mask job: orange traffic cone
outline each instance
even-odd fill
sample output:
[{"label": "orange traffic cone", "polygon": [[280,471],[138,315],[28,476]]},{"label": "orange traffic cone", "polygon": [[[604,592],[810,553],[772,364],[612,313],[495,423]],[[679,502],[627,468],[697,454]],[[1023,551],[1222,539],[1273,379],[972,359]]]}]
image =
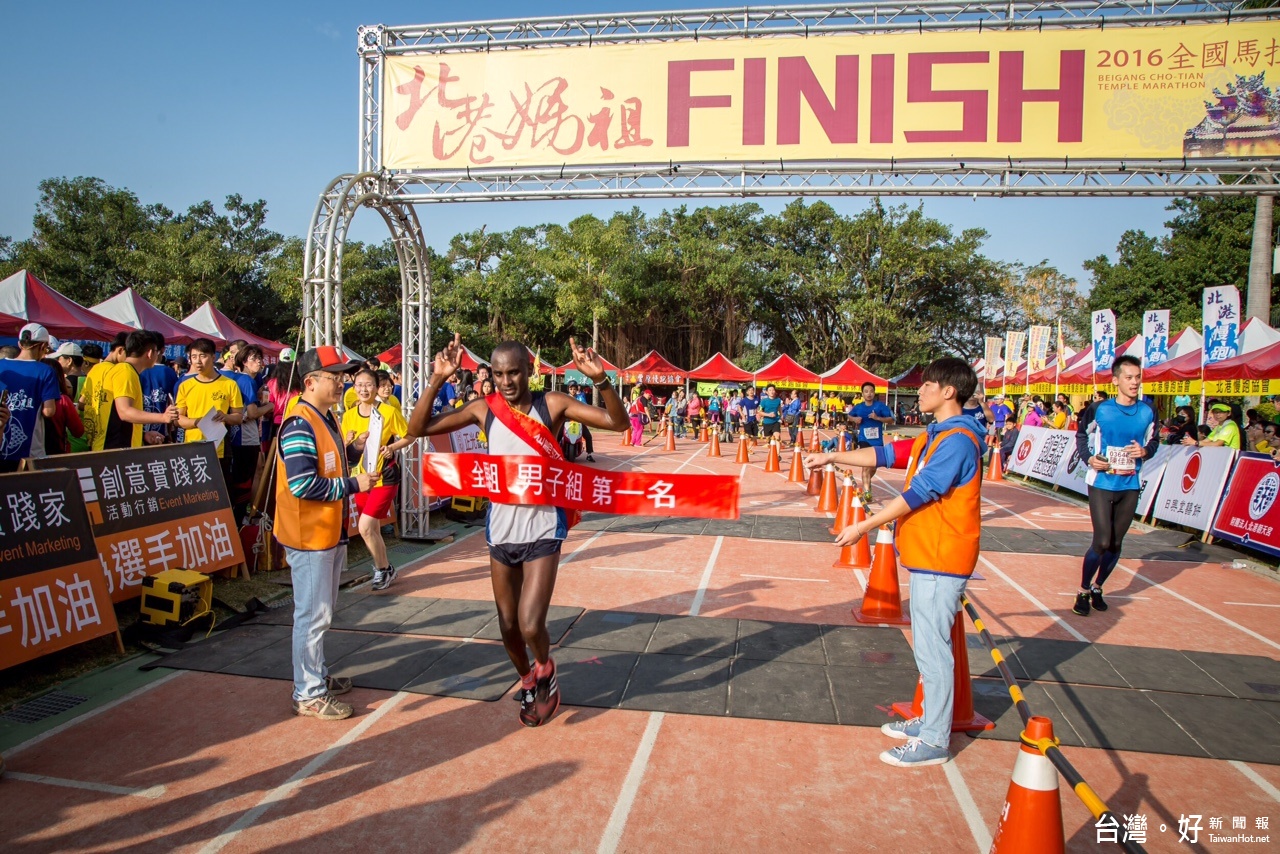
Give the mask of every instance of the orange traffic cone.
[{"label": "orange traffic cone", "polygon": [[664,451],[675,451],[676,449],[674,427],[672,422],[667,422],[667,426],[666,433]]},{"label": "orange traffic cone", "polygon": [[1031,716],[1022,735],[1022,742],[990,854],[1009,854],[1028,851],[1062,854],[1065,844],[1058,775],[1050,759],[1025,741],[1054,740],[1052,721],[1048,717]]},{"label": "orange traffic cone", "polygon": [[809,449],[811,453],[817,453],[821,451],[821,445],[818,426],[816,421],[812,429]]},{"label": "orange traffic cone", "polygon": [[842,429],[838,436],[838,452],[842,453],[848,451],[846,434]]},{"label": "orange traffic cone", "polygon": [[837,511],[837,494],[835,480],[834,466],[829,464],[824,469],[819,499],[816,508],[816,512],[823,513]]},{"label": "orange traffic cone", "polygon": [[788,477],[788,483],[804,483],[805,479],[801,448],[798,444],[793,450],[792,461]]},{"label": "orange traffic cone", "polygon": [[700,429],[698,439],[699,442],[704,444],[709,442],[708,427],[704,422]]},{"label": "orange traffic cone", "polygon": [[[869,536],[864,536],[852,545],[842,547],[838,560],[833,564],[833,568],[866,569],[872,567],[872,557]],[[853,503],[852,520],[847,524],[856,524],[867,520],[859,498],[856,494],[852,499]]]},{"label": "orange traffic cone", "polygon": [[737,453],[735,459],[735,464],[745,464],[750,462],[750,450],[745,433],[741,433],[737,445]]},{"label": "orange traffic cone", "polygon": [[807,496],[818,496],[821,492],[821,488],[823,477],[822,468],[816,467],[810,470],[806,492]]},{"label": "orange traffic cone", "polygon": [[768,454],[764,468],[764,473],[780,473],[780,462],[777,442],[771,439],[769,446]]},{"label": "orange traffic cone", "polygon": [[839,494],[837,515],[829,532],[834,535],[838,533],[853,522],[853,479],[846,474],[843,480],[843,484]]},{"label": "orange traffic cone", "polygon": [[710,440],[709,444],[708,457],[721,457],[719,435],[718,431],[713,431],[710,435]]},{"label": "orange traffic cone", "polygon": [[1003,481],[1004,474],[1000,451],[998,447],[993,446],[991,453],[991,459],[988,471],[985,479],[989,481]]},{"label": "orange traffic cone", "polygon": [[632,428],[629,422],[627,426],[622,432],[622,446],[627,447],[632,446]]},{"label": "orange traffic cone", "polygon": [[[951,732],[974,732],[993,729],[995,724],[974,710],[963,613],[958,611],[951,632],[951,641],[954,663],[954,696]],[[923,715],[924,695],[922,681],[918,680],[915,696],[911,702],[898,702],[892,704],[893,711],[907,719]]]},{"label": "orange traffic cone", "polygon": [[873,563],[861,606],[853,612],[854,618],[861,623],[900,625],[910,625],[910,619],[903,614],[898,576],[898,569],[892,532],[886,525],[878,529]]}]

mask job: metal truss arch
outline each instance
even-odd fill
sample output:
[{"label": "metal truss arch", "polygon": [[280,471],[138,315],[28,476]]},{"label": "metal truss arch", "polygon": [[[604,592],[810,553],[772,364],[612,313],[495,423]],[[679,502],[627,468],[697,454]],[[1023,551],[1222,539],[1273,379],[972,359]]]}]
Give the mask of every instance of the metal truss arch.
[{"label": "metal truss arch", "polygon": [[[323,345],[342,346],[343,293],[342,288],[342,257],[352,218],[361,207],[373,208],[386,223],[396,250],[401,279],[403,363],[402,386],[405,390],[419,388],[423,378],[420,372],[429,361],[430,317],[430,257],[421,225],[413,204],[389,191],[387,182],[375,173],[341,175],[330,182],[320,196],[312,217],[305,248],[303,279],[303,318],[305,347]],[[417,443],[406,450],[401,491],[401,535],[410,538],[423,536],[428,528],[428,508],[421,491],[421,448]],[[407,416],[412,400],[407,392],[403,403]]]}]

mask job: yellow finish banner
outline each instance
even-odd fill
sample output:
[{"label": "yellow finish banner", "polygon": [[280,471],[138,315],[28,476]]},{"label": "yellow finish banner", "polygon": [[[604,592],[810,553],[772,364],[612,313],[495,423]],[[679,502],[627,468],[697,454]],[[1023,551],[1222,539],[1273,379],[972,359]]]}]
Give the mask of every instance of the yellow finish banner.
[{"label": "yellow finish banner", "polygon": [[467,167],[546,167],[681,162],[967,159],[1125,159],[1221,156],[1256,157],[1280,155],[1277,99],[1263,74],[1280,64],[1280,27],[1264,23],[1073,30],[778,37],[394,56],[385,58],[382,109],[383,166],[393,170],[461,169]]}]

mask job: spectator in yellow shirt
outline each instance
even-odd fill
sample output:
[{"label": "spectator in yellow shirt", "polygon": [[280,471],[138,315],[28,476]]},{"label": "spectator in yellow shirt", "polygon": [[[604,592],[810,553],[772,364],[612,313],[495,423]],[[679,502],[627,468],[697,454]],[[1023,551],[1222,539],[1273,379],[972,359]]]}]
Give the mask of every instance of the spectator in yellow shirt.
[{"label": "spectator in yellow shirt", "polygon": [[[215,346],[210,339],[198,338],[188,348],[188,356],[194,373],[179,384],[177,396],[178,425],[185,430],[184,442],[188,443],[204,441],[204,437],[197,425],[208,413],[213,412],[212,420],[230,426],[241,424],[244,403],[239,387],[235,381],[219,373],[214,358]],[[216,451],[229,484],[231,454],[226,451],[227,443],[225,437],[217,443]]]},{"label": "spectator in yellow shirt", "polygon": [[97,428],[90,448],[95,451],[142,447],[144,424],[171,424],[178,419],[178,409],[171,405],[162,413],[146,412],[144,408],[140,372],[154,365],[158,348],[154,336],[148,331],[137,330],[127,336],[123,359],[103,373],[94,388],[96,399],[93,404]]}]

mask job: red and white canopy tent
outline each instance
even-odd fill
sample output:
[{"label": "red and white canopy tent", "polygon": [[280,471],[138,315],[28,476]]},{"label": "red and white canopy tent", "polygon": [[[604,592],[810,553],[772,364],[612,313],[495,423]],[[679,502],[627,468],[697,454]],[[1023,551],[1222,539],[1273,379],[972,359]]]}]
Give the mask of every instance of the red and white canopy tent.
[{"label": "red and white canopy tent", "polygon": [[[564,365],[554,368],[552,372],[556,377],[563,377],[565,383],[572,381],[585,386],[592,386],[593,382],[577,369],[574,362],[571,360]],[[619,377],[620,369],[614,364],[598,353],[597,357],[604,366],[607,378],[616,383]]]},{"label": "red and white canopy tent", "polygon": [[[198,337],[211,337],[206,333],[183,324],[168,315],[140,296],[130,286],[116,295],[94,306],[90,310],[97,314],[135,329],[145,329],[161,333],[165,338],[166,344],[189,344]],[[226,343],[221,337],[215,337],[215,343],[222,345]]]},{"label": "red and white canopy tent", "polygon": [[[903,373],[889,379],[889,386],[896,391],[900,389],[902,390],[919,389],[923,383],[923,367],[917,364]],[[975,367],[976,371],[980,370]]]},{"label": "red and white canopy tent", "polygon": [[870,382],[874,384],[878,393],[888,392],[890,381],[865,369],[851,358],[848,358],[829,370],[819,375],[821,388],[826,391],[847,392],[860,392],[863,384]]},{"label": "red and white canopy tent", "polygon": [[1145,393],[1163,395],[1200,394],[1202,386],[1200,377],[1203,337],[1189,326],[1172,337],[1169,342],[1169,358],[1163,362],[1145,369],[1143,376],[1143,388]]},{"label": "red and white canopy tent", "polygon": [[683,385],[688,377],[687,372],[673,365],[654,349],[643,357],[621,370],[621,382],[628,385],[644,384],[649,385],[670,386]]},{"label": "red and white canopy tent", "polygon": [[22,318],[0,312],[0,335],[11,336],[17,336],[21,328],[27,322]]},{"label": "red and white canopy tent", "polygon": [[277,358],[286,345],[254,335],[236,324],[211,304],[210,300],[206,302],[180,322],[184,325],[199,331],[205,335],[218,338],[225,342],[241,339],[258,346],[272,359]]},{"label": "red and white canopy tent", "polygon": [[754,375],[736,365],[721,352],[717,353],[688,372],[688,379],[696,381],[749,382],[754,380]]},{"label": "red and white canopy tent", "polygon": [[754,381],[757,386],[772,385],[799,388],[817,388],[821,380],[820,375],[802,366],[787,354],[782,354],[754,374]]},{"label": "red and white canopy tent", "polygon": [[132,328],[99,315],[59,293],[25,270],[21,270],[0,281],[0,312],[22,319],[22,326],[29,322],[41,323],[56,338],[96,341],[110,340],[118,334],[132,332]]}]

